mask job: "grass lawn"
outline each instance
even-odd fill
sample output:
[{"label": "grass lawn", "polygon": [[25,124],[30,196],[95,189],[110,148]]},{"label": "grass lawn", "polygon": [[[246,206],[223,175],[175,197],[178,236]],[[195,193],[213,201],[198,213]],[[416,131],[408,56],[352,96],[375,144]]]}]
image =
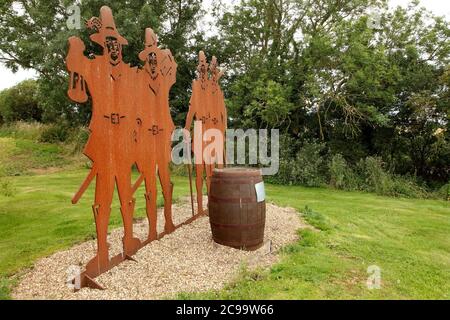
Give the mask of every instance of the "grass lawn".
[{"label": "grass lawn", "polygon": [[[450,299],[450,204],[442,201],[428,200],[394,199],[362,193],[268,185],[267,192],[270,200],[281,206],[291,206],[302,212],[306,212],[305,217],[319,231],[300,231],[301,241],[284,249],[282,262],[266,271],[244,272],[238,280],[221,291],[202,294],[180,294],[179,298],[284,299],[337,299],[341,298],[358,299]],[[0,299],[9,298],[9,287],[14,284],[10,276],[31,265],[39,258],[95,236],[95,230],[90,206],[93,193],[92,187],[78,206],[71,206],[70,199],[86,175],[86,169],[65,173],[56,173],[45,175],[16,177],[12,178],[15,195],[12,199],[0,195]],[[380,290],[368,290],[366,286],[367,268],[374,264],[381,268],[382,286]],[[188,194],[188,178],[175,177],[175,198]],[[121,222],[117,202],[110,222],[114,226],[119,226]],[[139,217],[144,215],[144,197],[138,197],[137,209]]]},{"label": "grass lawn", "polygon": [[2,137],[0,133],[0,176],[4,175],[9,176],[17,176],[29,173],[30,170],[37,169],[44,169],[54,167],[59,167],[70,164],[70,160],[63,155],[63,147],[55,144],[38,143],[32,140],[19,138]]},{"label": "grass lawn", "polygon": [[[78,170],[67,173],[56,173],[44,175],[13,177],[9,179],[13,184],[15,196],[11,197],[0,196],[0,299],[8,298],[11,281],[10,276],[25,267],[31,266],[36,259],[50,254],[79,242],[95,238],[95,226],[91,209],[95,182],[77,206],[71,204],[70,200],[88,173],[88,170]],[[172,179],[176,186],[174,193],[174,199],[189,194],[189,185],[181,178],[176,177]],[[111,227],[121,226],[121,217],[116,194],[116,199],[111,216]],[[143,197],[137,197],[137,217],[145,217],[145,202]],[[160,206],[164,203],[161,195],[158,200]],[[145,194],[141,190],[136,194]]]}]

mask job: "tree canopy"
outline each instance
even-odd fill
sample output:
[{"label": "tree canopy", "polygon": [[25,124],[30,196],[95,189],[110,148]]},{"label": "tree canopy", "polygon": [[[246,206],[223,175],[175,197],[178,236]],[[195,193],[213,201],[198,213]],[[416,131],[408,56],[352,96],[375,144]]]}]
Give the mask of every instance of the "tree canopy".
[{"label": "tree canopy", "polygon": [[[68,30],[67,21],[71,13],[67,9],[78,1],[58,0],[37,1],[31,0],[14,1],[4,0],[0,2],[0,61],[12,70],[16,70],[20,67],[37,71],[39,75],[40,91],[41,95],[39,101],[44,111],[44,121],[56,121],[61,118],[75,124],[86,124],[90,115],[89,106],[77,107],[66,98],[67,84],[67,74],[64,61],[67,51],[67,39],[73,35],[80,36],[86,43],[88,51],[98,52],[99,48],[89,41],[89,32],[83,24],[81,30]],[[198,36],[195,22],[201,14],[201,0],[155,0],[149,1],[141,0],[129,1],[83,0],[79,5],[82,19],[89,19],[93,16],[98,16],[101,6],[107,5],[112,8],[118,29],[129,40],[129,45],[124,48],[124,59],[133,65],[140,65],[137,55],[144,47],[144,29],[151,26],[159,36],[160,43],[172,50],[179,66],[178,81],[172,92],[172,105],[175,115],[188,110],[186,105],[189,100],[188,88],[194,76],[197,50],[194,39]]]},{"label": "tree canopy", "polygon": [[[450,103],[450,28],[446,18],[433,15],[414,1],[406,8],[390,9],[386,0],[242,0],[229,8],[221,1],[215,1],[213,35],[207,38],[201,31],[198,21],[204,16],[201,0],[143,0],[129,1],[83,0],[81,7],[82,17],[86,19],[98,14],[100,6],[105,4],[112,7],[119,30],[131,43],[125,49],[125,59],[134,65],[140,65],[135,53],[142,49],[145,28],[151,26],[160,36],[160,42],[172,50],[179,65],[178,80],[171,94],[171,105],[175,122],[181,126],[187,112],[191,82],[194,77],[198,49],[203,49],[209,55],[215,55],[226,65],[227,75],[223,81],[232,126],[247,128],[279,128],[288,141],[296,141],[293,153],[304,144],[318,142],[323,143],[331,154],[341,154],[350,163],[356,164],[359,160],[368,156],[381,156],[393,172],[418,176],[426,181],[445,183],[450,179],[449,107]],[[43,110],[42,121],[57,121],[61,119],[76,124],[86,124],[90,114],[89,107],[77,107],[66,98],[67,76],[64,65],[68,36],[76,34],[89,43],[87,29],[71,31],[66,28],[67,13],[65,8],[74,1],[51,0],[45,1],[4,1],[0,1],[0,61],[13,70],[19,67],[35,69],[39,74],[39,107]],[[88,50],[99,50],[93,46]]]},{"label": "tree canopy", "polygon": [[[415,175],[433,180],[448,181],[450,170],[448,117],[450,108],[448,75],[450,71],[450,31],[448,23],[444,18],[434,16],[414,2],[407,8],[388,9],[386,1],[357,0],[337,1],[243,0],[230,11],[222,13],[218,20],[217,53],[227,60],[229,79],[227,90],[230,113],[238,126],[279,128],[288,136],[298,141],[325,141],[332,154],[340,153],[353,163],[366,156],[380,156],[398,173]],[[371,21],[374,17],[367,8],[377,9],[379,21]]]},{"label": "tree canopy", "polygon": [[37,97],[38,91],[37,83],[33,80],[27,80],[9,89],[0,92],[0,123],[4,122],[31,121],[42,121],[42,110],[39,106]]}]

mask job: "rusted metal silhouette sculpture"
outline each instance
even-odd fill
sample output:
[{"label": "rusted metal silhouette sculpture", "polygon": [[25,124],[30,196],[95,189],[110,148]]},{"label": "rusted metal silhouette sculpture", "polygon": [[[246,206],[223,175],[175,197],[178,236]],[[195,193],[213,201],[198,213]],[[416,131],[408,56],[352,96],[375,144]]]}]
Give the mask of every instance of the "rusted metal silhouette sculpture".
[{"label": "rusted metal silhouette sculpture", "polygon": [[[217,58],[213,56],[211,61],[210,68],[210,72],[211,76],[210,81],[211,87],[211,96],[212,110],[211,123],[211,127],[220,131],[225,142],[226,133],[228,122],[228,116],[223,92],[221,89],[219,81],[225,73],[221,70],[220,70],[218,65]],[[221,152],[223,159],[216,159],[216,163],[219,169],[223,168],[226,161],[225,148],[222,149]],[[214,168],[210,172],[211,176]]]},{"label": "rusted metal silhouette sculpture", "polygon": [[[205,149],[208,144],[203,138],[208,130],[213,129],[219,130],[222,135],[223,141],[225,141],[225,134],[227,127],[227,113],[224,101],[224,96],[219,84],[220,79],[224,73],[218,68],[216,56],[212,58],[211,65],[208,65],[206,57],[203,51],[200,51],[199,56],[198,75],[197,79],[193,81],[192,90],[192,96],[190,102],[189,111],[187,117],[185,129],[190,131],[194,120],[198,125],[201,124],[202,130],[201,142],[194,140],[198,137],[194,137],[193,146],[197,143],[201,144],[201,148],[194,148],[196,179],[197,203],[199,213],[204,213],[203,206],[203,197],[204,175],[206,175],[206,182],[208,193],[210,188],[210,181],[214,168],[223,168],[225,161],[225,154],[224,147],[215,154],[205,154]],[[216,157],[221,154],[223,157]]]},{"label": "rusted metal silhouette sculpture", "polygon": [[134,187],[134,191],[145,180],[147,214],[149,221],[149,241],[157,238],[157,213],[156,208],[157,194],[156,171],[160,180],[164,198],[165,232],[170,234],[175,228],[172,221],[172,203],[173,185],[170,180],[171,138],[175,127],[173,123],[168,102],[170,89],[175,84],[177,67],[170,50],[163,50],[158,47],[157,37],[151,28],[146,28],[146,49],[139,54],[139,58],[145,63],[144,72],[140,72],[138,96],[139,100],[136,107],[139,113],[140,124],[139,135],[140,139],[137,166],[142,175]]},{"label": "rusted metal silhouette sculpture", "polygon": [[[98,251],[96,256],[89,262],[81,276],[81,287],[87,286],[98,289],[104,289],[93,279],[127,259],[133,260],[132,256],[141,248],[156,239],[160,239],[176,229],[197,219],[201,215],[196,215],[181,225],[175,226],[172,221],[172,198],[173,186],[170,181],[169,165],[171,158],[171,136],[174,129],[168,102],[170,90],[176,80],[177,66],[170,51],[158,49],[156,36],[151,29],[146,29],[146,48],[139,56],[145,63],[144,69],[133,68],[122,60],[122,47],[128,44],[127,40],[119,34],[110,8],[105,6],[100,9],[100,18],[95,17],[88,21],[87,27],[95,32],[89,37],[103,48],[103,55],[88,58],[84,55],[85,45],[78,37],[69,38],[69,50],[66,62],[70,75],[70,81],[68,93],[71,100],[80,103],[88,102],[90,92],[92,103],[92,119],[89,127],[91,134],[83,153],[94,163],[91,171],[72,201],[76,205],[92,182],[96,179],[95,202],[93,208],[96,226]],[[118,191],[124,228],[123,253],[115,257],[109,258],[109,245],[107,241],[108,227],[113,197],[116,185]],[[134,194],[144,180],[146,187],[146,200],[149,229],[148,239],[142,242],[133,236],[133,218],[135,203]],[[161,234],[157,235],[156,188],[156,173],[159,174],[165,201],[165,231]],[[142,175],[133,187],[131,181],[132,166],[136,164]]]},{"label": "rusted metal silhouette sculpture", "polygon": [[[83,153],[92,161],[93,167],[85,182],[72,202],[76,204],[91,182],[96,179],[95,203],[93,207],[97,233],[98,252],[96,257],[89,262],[86,268],[86,275],[91,279],[110,269],[111,263],[109,259],[107,236],[111,206],[116,184],[121,204],[121,211],[124,227],[123,249],[126,257],[130,257],[137,252],[141,245],[140,240],[133,237],[133,215],[135,202],[133,198],[131,183],[131,169],[134,162],[134,150],[135,146],[133,140],[134,118],[131,102],[134,94],[132,86],[135,82],[137,69],[133,69],[122,61],[122,46],[127,45],[127,40],[120,35],[116,27],[111,10],[107,7],[102,7],[100,14],[100,19],[94,17],[91,21],[95,26],[97,32],[91,35],[91,40],[103,47],[103,55],[90,59],[84,56],[85,46],[79,38],[73,37],[69,39],[70,48],[67,58],[67,67],[71,74],[71,85],[69,89],[69,97],[76,102],[83,103],[87,101],[87,88],[92,96],[92,119],[89,127],[91,132],[88,142]],[[119,257],[112,260],[116,261],[123,258]]]}]

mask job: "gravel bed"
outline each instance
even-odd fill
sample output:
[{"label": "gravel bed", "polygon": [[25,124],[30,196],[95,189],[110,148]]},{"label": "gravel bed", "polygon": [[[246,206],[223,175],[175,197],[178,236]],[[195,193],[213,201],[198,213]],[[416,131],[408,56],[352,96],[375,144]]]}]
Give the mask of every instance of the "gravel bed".
[{"label": "gravel bed", "polygon": [[[252,269],[259,267],[267,267],[277,262],[279,258],[277,253],[280,248],[298,239],[297,230],[307,227],[294,209],[278,207],[272,204],[267,204],[266,245],[255,252],[246,252],[218,245],[213,242],[208,218],[204,217],[187,226],[180,228],[174,233],[141,249],[134,257],[138,262],[126,261],[95,280],[107,289],[102,291],[85,288],[75,294],[68,286],[67,281],[73,271],[87,263],[95,254],[96,241],[89,241],[38,261],[33,268],[22,276],[18,285],[13,292],[14,299],[101,300],[150,300],[170,298],[181,292],[202,292],[221,288],[237,277],[243,264]],[[183,222],[192,215],[190,202],[186,199],[173,207],[175,224]],[[122,230],[119,228],[111,232],[108,239],[111,246],[111,255],[121,253]],[[136,222],[135,233],[139,238],[144,239],[148,230],[146,221]],[[159,222],[164,220],[160,209]],[[161,230],[163,222],[157,227]]]}]

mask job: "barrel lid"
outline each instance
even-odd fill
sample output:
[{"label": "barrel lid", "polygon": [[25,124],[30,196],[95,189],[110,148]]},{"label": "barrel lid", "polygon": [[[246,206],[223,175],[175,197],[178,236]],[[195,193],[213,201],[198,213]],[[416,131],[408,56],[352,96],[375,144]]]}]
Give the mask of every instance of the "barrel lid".
[{"label": "barrel lid", "polygon": [[261,177],[262,173],[261,169],[252,168],[236,167],[232,167],[234,168],[215,169],[213,172],[213,176],[216,177]]}]

